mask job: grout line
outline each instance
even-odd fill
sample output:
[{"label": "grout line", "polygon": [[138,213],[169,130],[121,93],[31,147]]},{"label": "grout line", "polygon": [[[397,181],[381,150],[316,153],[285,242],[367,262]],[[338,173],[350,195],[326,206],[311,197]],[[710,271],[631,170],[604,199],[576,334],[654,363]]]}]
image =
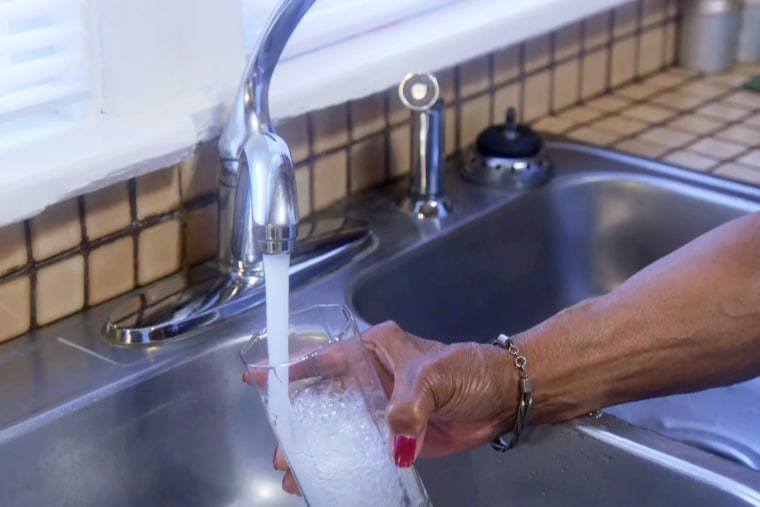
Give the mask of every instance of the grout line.
[{"label": "grout line", "polygon": [[354,143],[353,134],[353,121],[351,103],[354,101],[349,101],[344,107],[347,135],[347,142],[344,148],[346,156],[346,165],[344,170],[346,171],[346,182],[345,195],[350,195],[353,187],[352,176],[352,159],[351,154],[353,150]]},{"label": "grout line", "polygon": [[[462,149],[461,142],[461,105],[462,101],[461,92],[461,66],[458,65],[454,67],[454,132],[455,146],[457,150]],[[413,149],[411,147],[410,152],[412,157],[414,156]],[[414,134],[412,131],[412,138]]]},{"label": "grout line", "polygon": [[90,264],[89,260],[90,256],[90,249],[88,244],[88,240],[86,226],[86,219],[85,200],[84,196],[80,196],[77,198],[78,206],[78,211],[80,224],[81,244],[81,252],[84,264],[83,289],[84,302],[83,303],[83,308],[89,307],[90,293]]},{"label": "grout line", "polygon": [[[27,241],[27,267],[29,274],[30,298],[30,312],[29,329],[27,332],[32,330],[36,327],[37,315],[36,294],[37,296],[37,272],[33,258],[32,245],[31,236],[32,238],[31,225],[31,220],[24,220],[24,226],[25,234]],[[4,280],[9,278],[3,277]]]},{"label": "grout line", "polygon": [[[133,288],[139,286],[139,278],[138,274],[139,266],[139,237],[137,213],[136,178],[131,178],[128,183],[128,191],[130,203],[130,207],[131,223],[129,229],[127,230],[127,234],[132,236],[133,240]],[[181,190],[182,188],[181,173],[180,171],[180,200],[181,202],[183,197]]]}]

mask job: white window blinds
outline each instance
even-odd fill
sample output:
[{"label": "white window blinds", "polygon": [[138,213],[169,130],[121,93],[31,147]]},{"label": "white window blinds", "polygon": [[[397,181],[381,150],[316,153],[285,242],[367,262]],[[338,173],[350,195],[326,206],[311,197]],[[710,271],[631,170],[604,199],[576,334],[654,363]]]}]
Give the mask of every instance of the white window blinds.
[{"label": "white window blinds", "polygon": [[0,0],[0,123],[27,118],[36,114],[55,115],[63,111],[65,107],[80,103],[89,93],[85,8],[86,0]]},{"label": "white window blinds", "polygon": [[[327,46],[387,25],[422,13],[426,11],[463,0],[317,0],[306,15],[291,39],[283,54],[284,58]],[[246,38],[246,51],[250,52],[264,24],[279,0],[244,0],[244,22]]]}]

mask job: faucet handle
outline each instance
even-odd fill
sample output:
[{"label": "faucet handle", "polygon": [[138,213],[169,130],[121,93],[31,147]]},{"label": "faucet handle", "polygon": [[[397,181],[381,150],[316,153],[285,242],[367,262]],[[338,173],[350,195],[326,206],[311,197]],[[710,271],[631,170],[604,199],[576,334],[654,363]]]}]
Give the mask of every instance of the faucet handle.
[{"label": "faucet handle", "polygon": [[421,219],[448,215],[452,209],[452,203],[446,196],[444,185],[445,161],[445,130],[443,102],[440,98],[440,88],[437,80],[432,74],[422,73],[415,73],[406,75],[399,86],[399,95],[402,102],[410,109],[416,113],[414,118],[413,149],[414,160],[412,169],[410,190],[402,203],[402,209]]}]

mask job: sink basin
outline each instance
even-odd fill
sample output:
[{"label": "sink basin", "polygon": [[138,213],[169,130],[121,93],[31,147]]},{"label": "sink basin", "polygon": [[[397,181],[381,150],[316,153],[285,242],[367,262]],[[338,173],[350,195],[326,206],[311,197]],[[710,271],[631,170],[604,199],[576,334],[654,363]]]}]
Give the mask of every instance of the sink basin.
[{"label": "sink basin", "polygon": [[352,292],[351,301],[357,314],[372,324],[391,318],[415,334],[448,342],[470,340],[485,341],[505,332],[514,333],[535,325],[562,309],[586,298],[608,292],[639,270],[706,231],[747,212],[747,203],[652,176],[590,172],[556,179],[552,184],[526,194],[457,228],[427,244],[370,271],[357,281]]},{"label": "sink basin", "polygon": [[[446,183],[457,208],[443,220],[416,222],[392,205],[403,185],[375,194],[346,212],[372,224],[373,246],[331,273],[310,280],[291,293],[292,310],[316,303],[352,304],[362,327],[391,317],[415,333],[448,341],[489,339],[499,332],[516,332],[583,298],[610,290],[635,271],[712,227],[760,207],[760,189],[604,151],[554,141],[546,150],[555,163],[556,177],[544,187],[527,191],[501,191],[468,185],[450,170]],[[303,505],[302,500],[280,491],[281,475],[271,468],[274,438],[256,392],[241,382],[240,348],[253,331],[264,327],[264,307],[255,307],[185,340],[157,347],[117,348],[99,339],[100,324],[123,301],[115,301],[59,322],[0,347],[0,505],[113,506],[160,505],[281,507]],[[725,428],[732,417],[747,427],[759,399],[750,386],[733,386],[717,393],[726,403],[721,421],[707,420],[701,410],[677,409],[661,420],[652,416],[673,405],[669,399],[619,406],[599,417],[584,417],[565,424],[530,429],[519,447],[503,455],[485,447],[441,459],[420,461],[419,470],[436,507],[511,505],[760,506],[760,474],[750,467],[757,442],[743,434],[705,434],[705,429]],[[690,397],[690,408],[707,401]],[[711,446],[696,441],[710,437]]]}]

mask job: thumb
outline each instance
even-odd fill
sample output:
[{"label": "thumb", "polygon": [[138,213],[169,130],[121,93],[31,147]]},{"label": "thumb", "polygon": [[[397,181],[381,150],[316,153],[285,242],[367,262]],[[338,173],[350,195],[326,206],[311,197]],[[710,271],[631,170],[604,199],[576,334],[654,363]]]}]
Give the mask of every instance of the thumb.
[{"label": "thumb", "polygon": [[420,452],[425,436],[428,421],[435,407],[435,397],[425,381],[425,368],[413,370],[406,368],[401,374],[396,376],[392,393],[386,409],[386,417],[390,430],[393,455],[396,465],[403,468],[411,467]]}]

